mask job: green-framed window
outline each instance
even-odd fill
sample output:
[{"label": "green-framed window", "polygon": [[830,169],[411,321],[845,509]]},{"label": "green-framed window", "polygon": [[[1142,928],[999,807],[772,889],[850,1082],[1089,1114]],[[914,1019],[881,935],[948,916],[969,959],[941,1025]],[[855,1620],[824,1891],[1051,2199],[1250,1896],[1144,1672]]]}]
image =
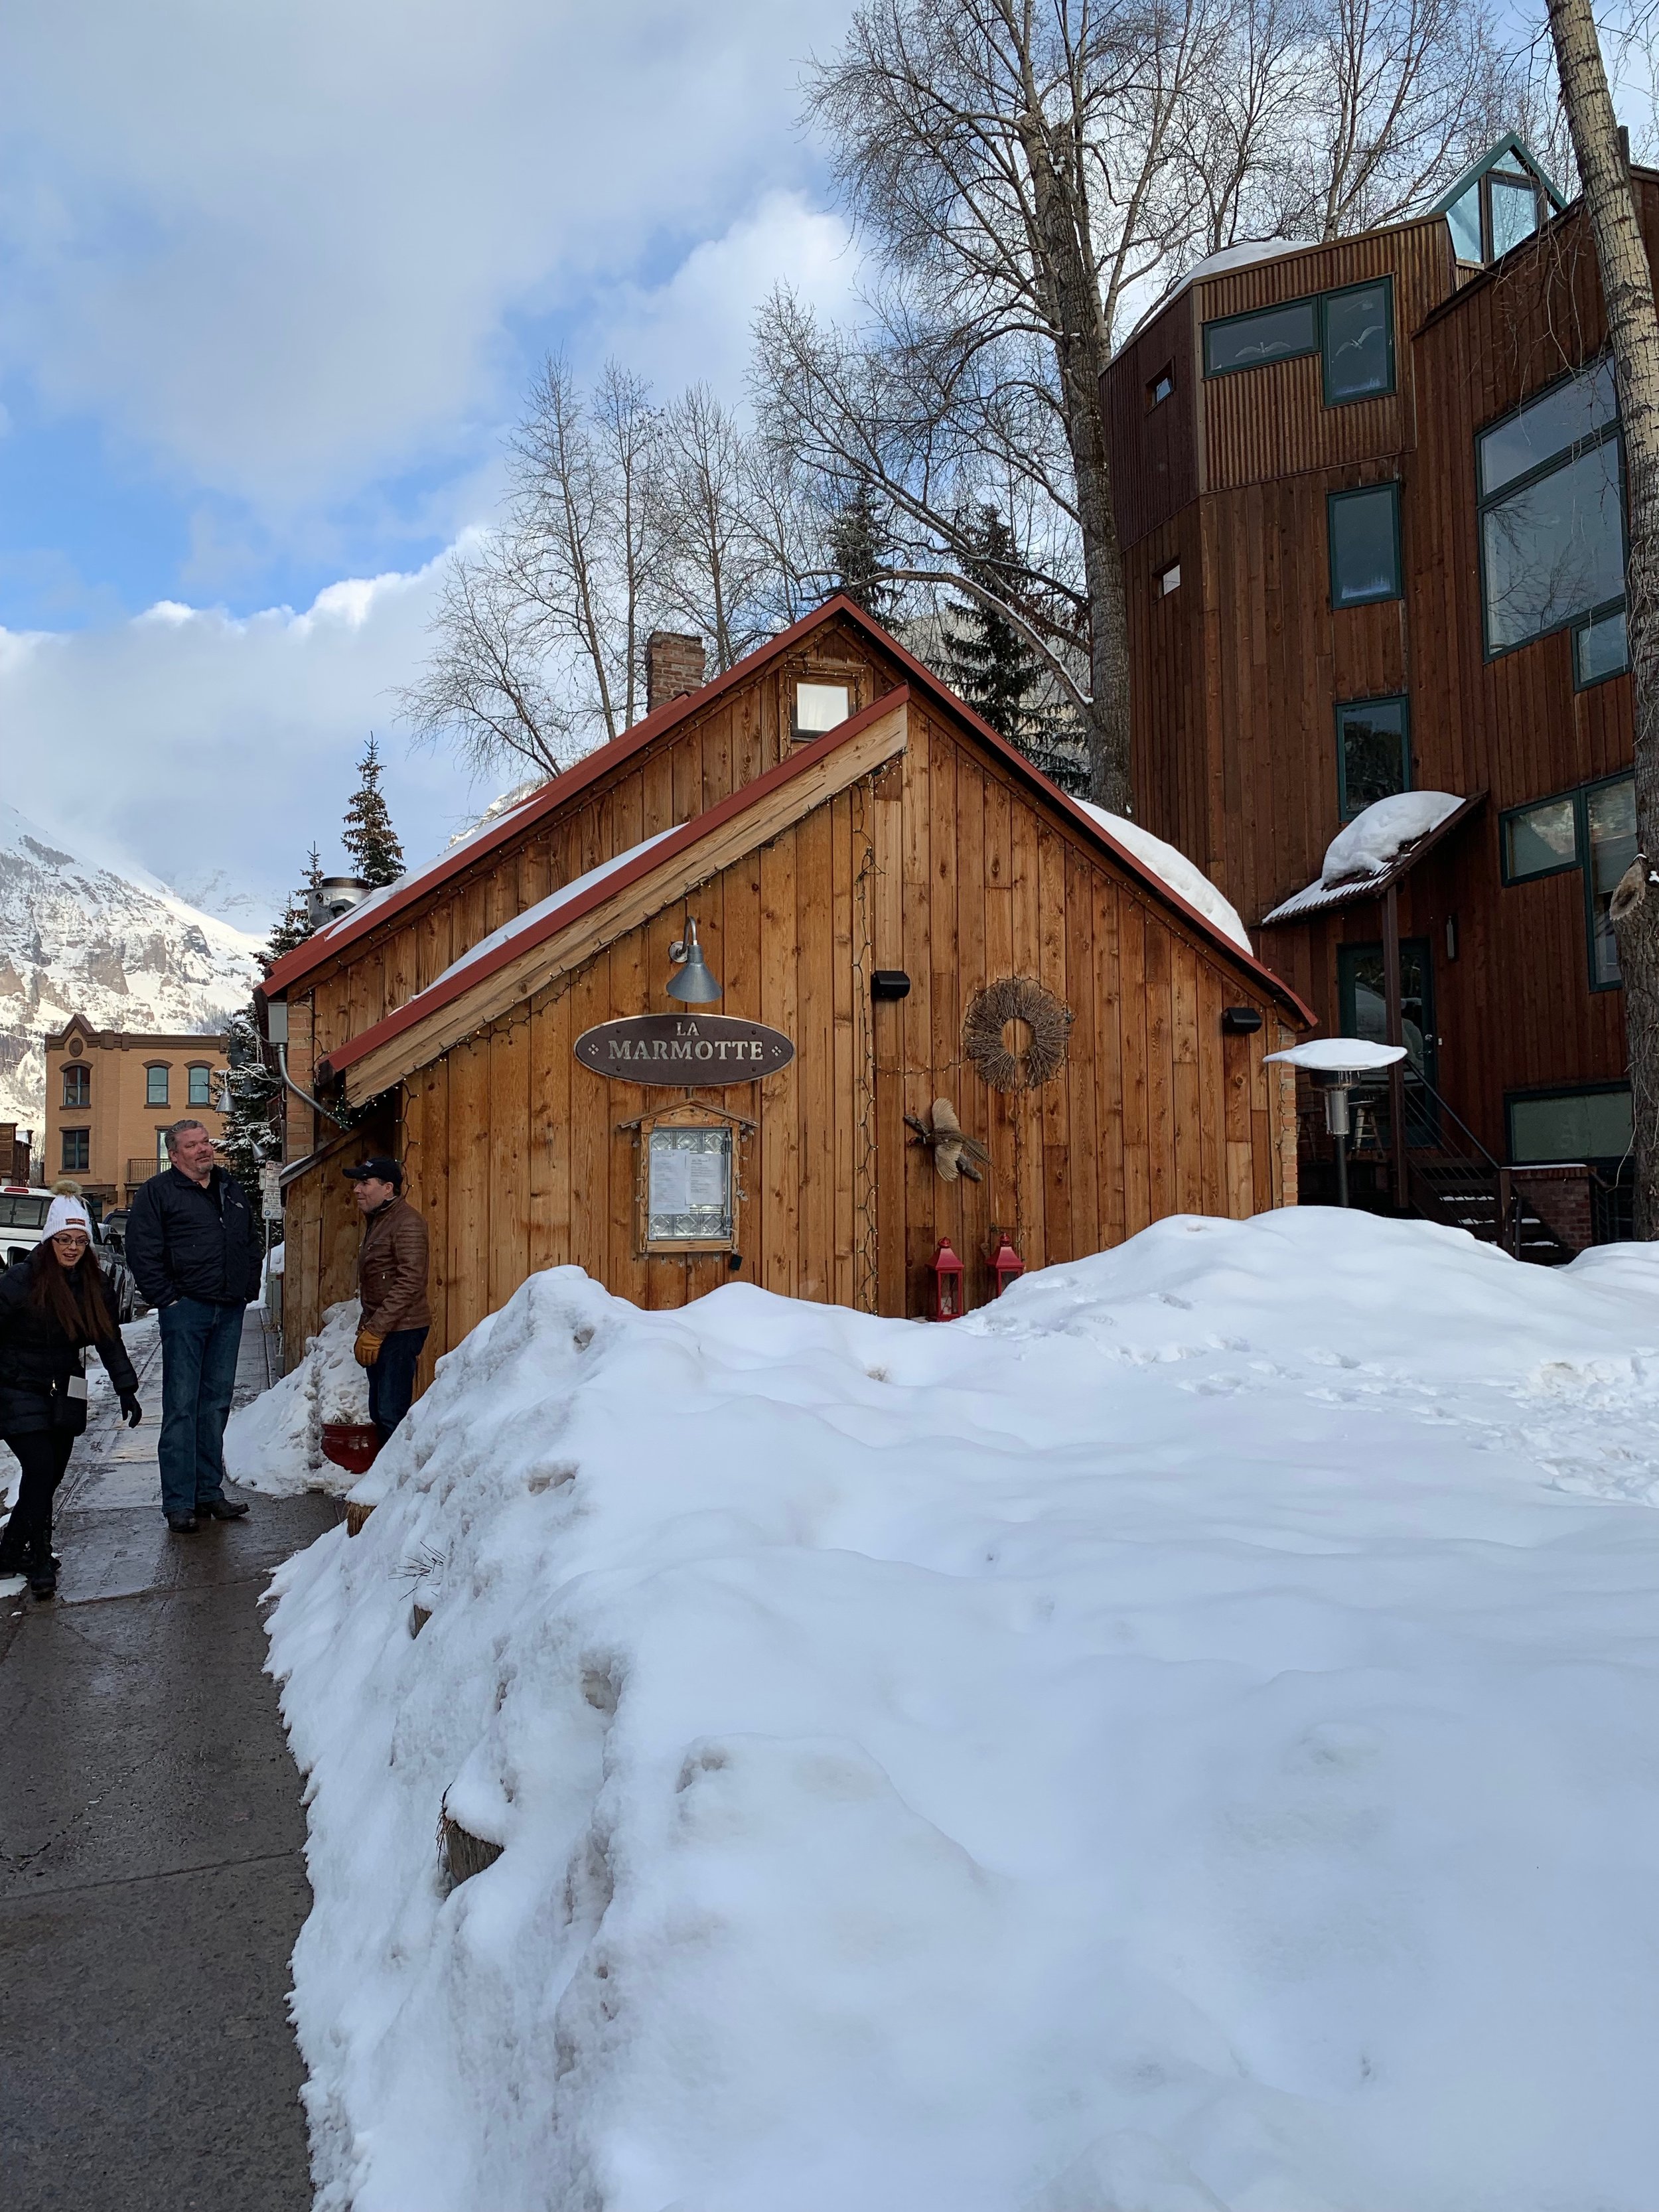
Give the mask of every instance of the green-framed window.
[{"label": "green-framed window", "polygon": [[1428,212],[1446,216],[1457,259],[1486,266],[1533,234],[1567,203],[1522,139],[1509,132],[1492,145],[1447,191]]},{"label": "green-framed window", "polygon": [[1609,908],[1612,894],[1637,852],[1633,778],[1626,773],[1506,811],[1500,818],[1501,878],[1507,887],[1579,868],[1583,875],[1590,989],[1618,988],[1621,981]]},{"label": "green-framed window", "polygon": [[1567,793],[1510,811],[1501,817],[1500,834],[1503,883],[1507,886],[1559,873],[1581,866],[1582,841],[1578,793]]},{"label": "green-framed window", "polygon": [[1630,1150],[1632,1134],[1632,1095],[1627,1084],[1608,1083],[1559,1089],[1506,1094],[1504,1103],[1510,1162],[1517,1165],[1571,1161],[1609,1164],[1622,1161]]},{"label": "green-framed window", "polygon": [[1340,818],[1348,821],[1380,799],[1412,787],[1408,701],[1403,694],[1394,696],[1339,703],[1334,710]]},{"label": "green-framed window", "polygon": [[1383,277],[1207,322],[1203,325],[1204,374],[1213,379],[1318,353],[1322,357],[1323,404],[1331,407],[1390,393],[1395,389],[1393,278]]},{"label": "green-framed window", "polygon": [[169,1103],[169,1065],[154,1062],[146,1066],[146,1104],[150,1107],[167,1107]]},{"label": "green-framed window", "polygon": [[1575,627],[1573,634],[1574,690],[1585,690],[1628,669],[1629,655],[1626,608],[1623,599],[1594,611]]},{"label": "green-framed window", "polygon": [[[1342,945],[1338,951],[1339,1015],[1345,1035],[1381,1043],[1389,1042],[1385,953],[1381,943]],[[1434,1011],[1434,981],[1431,945],[1426,939],[1402,939],[1400,945],[1400,1012],[1402,1039],[1407,1052],[1407,1069],[1434,1083],[1437,1060]]]},{"label": "green-framed window", "polygon": [[1611,360],[1605,357],[1561,380],[1476,434],[1485,650],[1492,659],[1560,628],[1583,626],[1589,659],[1575,638],[1575,679],[1583,684],[1617,672],[1611,664],[1582,675],[1619,652],[1620,633],[1613,620],[1624,604],[1626,552],[1622,447]]},{"label": "green-framed window", "polygon": [[1320,295],[1324,403],[1328,407],[1392,393],[1395,387],[1393,290],[1392,277],[1386,277]]},{"label": "green-framed window", "polygon": [[1279,305],[1206,323],[1203,329],[1205,375],[1213,378],[1315,353],[1320,347],[1319,296],[1312,295]]},{"label": "green-framed window", "polygon": [[1331,604],[1335,610],[1401,597],[1400,483],[1393,481],[1328,495],[1328,533]]}]

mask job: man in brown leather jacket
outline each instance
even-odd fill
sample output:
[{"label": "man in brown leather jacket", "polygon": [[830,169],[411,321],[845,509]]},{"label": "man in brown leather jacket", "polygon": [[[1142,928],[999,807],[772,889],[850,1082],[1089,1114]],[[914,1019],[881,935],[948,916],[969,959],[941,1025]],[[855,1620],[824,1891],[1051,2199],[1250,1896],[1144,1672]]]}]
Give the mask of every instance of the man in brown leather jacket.
[{"label": "man in brown leather jacket", "polygon": [[428,1237],[423,1218],[401,1195],[403,1173],[398,1161],[376,1155],[343,1170],[356,1185],[356,1203],[367,1225],[356,1262],[362,1310],[355,1356],[368,1372],[371,1419],[384,1445],[407,1413],[413,1398],[416,1368],[432,1318],[428,1300]]}]

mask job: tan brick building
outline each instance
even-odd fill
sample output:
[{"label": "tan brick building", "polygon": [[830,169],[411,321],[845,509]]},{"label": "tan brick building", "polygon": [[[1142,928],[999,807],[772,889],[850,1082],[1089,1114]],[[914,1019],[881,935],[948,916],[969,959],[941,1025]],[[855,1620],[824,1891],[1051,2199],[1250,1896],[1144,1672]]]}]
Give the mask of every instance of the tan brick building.
[{"label": "tan brick building", "polygon": [[166,1163],[161,1132],[185,1116],[201,1121],[218,1141],[227,1123],[221,1108],[228,1071],[226,1038],[222,1035],[145,1035],[100,1030],[78,1018],[45,1040],[47,1066],[46,1117],[36,1173],[46,1185],[68,1176],[106,1210],[129,1203],[138,1186]]}]

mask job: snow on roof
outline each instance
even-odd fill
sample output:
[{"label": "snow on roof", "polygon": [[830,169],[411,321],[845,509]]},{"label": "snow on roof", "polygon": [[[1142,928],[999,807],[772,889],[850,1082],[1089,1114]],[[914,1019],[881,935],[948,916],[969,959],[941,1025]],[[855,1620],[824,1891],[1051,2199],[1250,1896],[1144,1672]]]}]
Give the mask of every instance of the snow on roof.
[{"label": "snow on roof", "polygon": [[1242,240],[1203,258],[1176,279],[1136,322],[1124,343],[1125,347],[1159,313],[1191,286],[1261,262],[1309,250],[1315,241],[1276,238]]},{"label": "snow on roof", "polygon": [[1412,791],[1393,794],[1372,804],[1339,832],[1326,851],[1320,878],[1273,908],[1264,918],[1264,925],[1291,920],[1349,897],[1386,874],[1404,853],[1444,823],[1466,803],[1457,795],[1435,791]]},{"label": "snow on roof", "polygon": [[1247,930],[1238,913],[1197,866],[1176,848],[1134,823],[1085,801],[1078,801],[1080,808],[1170,888],[1246,953],[1254,956]]},{"label": "snow on roof", "polygon": [[313,933],[310,940],[319,944],[386,902],[401,897],[423,877],[453,860],[458,851],[499,829],[505,818],[539,793],[549,780],[544,777],[528,782],[492,801],[477,819],[450,839],[443,851],[375,890]]},{"label": "snow on roof", "polygon": [[[644,840],[571,880],[479,941],[440,974],[425,989],[434,990],[485,959],[519,934],[557,915],[560,908],[573,902],[599,884],[676,832],[678,823]],[[424,994],[423,991],[408,1003],[415,1006]]]}]

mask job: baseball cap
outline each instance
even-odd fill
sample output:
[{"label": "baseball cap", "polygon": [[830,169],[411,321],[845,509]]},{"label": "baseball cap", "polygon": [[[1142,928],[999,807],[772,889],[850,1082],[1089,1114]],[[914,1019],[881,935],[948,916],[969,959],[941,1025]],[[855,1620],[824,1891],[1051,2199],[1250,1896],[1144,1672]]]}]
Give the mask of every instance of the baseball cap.
[{"label": "baseball cap", "polygon": [[372,1156],[343,1170],[346,1179],[356,1181],[369,1179],[384,1180],[400,1188],[403,1179],[403,1171],[399,1163],[387,1156]]}]

